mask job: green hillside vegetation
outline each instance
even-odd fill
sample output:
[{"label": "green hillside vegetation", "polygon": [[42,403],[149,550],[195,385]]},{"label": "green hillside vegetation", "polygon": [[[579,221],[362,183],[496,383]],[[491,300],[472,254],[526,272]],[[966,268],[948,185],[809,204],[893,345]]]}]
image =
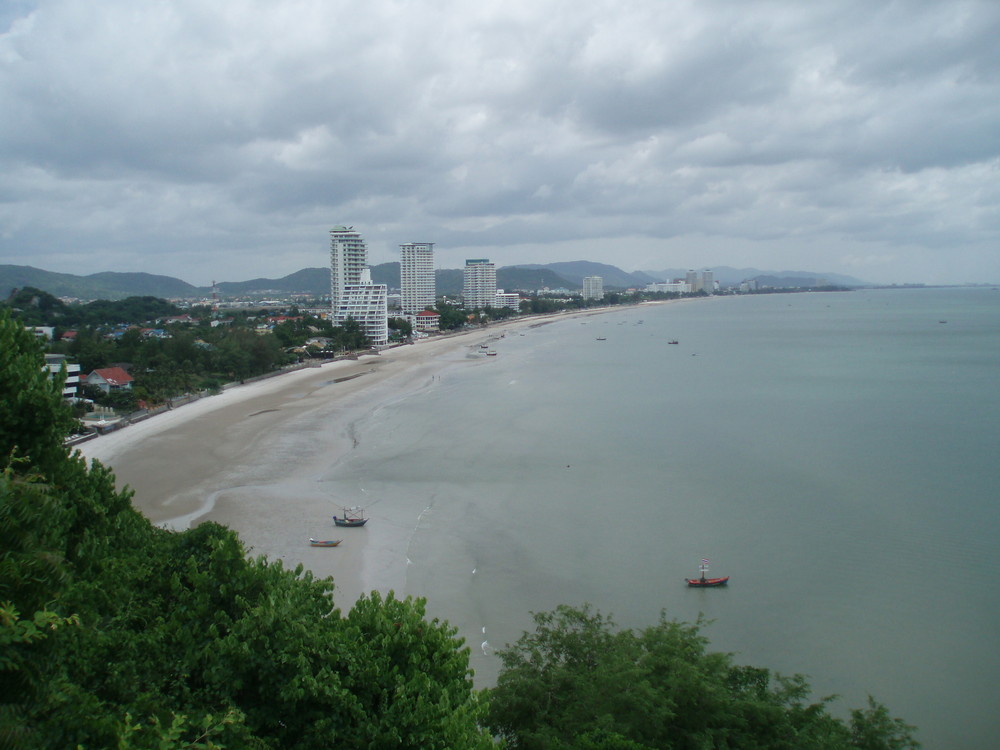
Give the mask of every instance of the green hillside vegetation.
[{"label": "green hillside vegetation", "polygon": [[807,704],[804,681],[775,679],[767,670],[734,666],[728,656],[708,653],[699,627],[663,621],[641,632],[619,632],[607,617],[565,607],[536,617],[537,629],[503,652],[504,668],[495,691],[477,692],[472,686],[467,647],[448,623],[426,618],[424,600],[371,593],[341,611],[332,579],[316,580],[307,570],[252,556],[234,531],[210,522],[180,533],[153,527],[131,504],[131,490],[117,491],[111,471],[66,450],[62,441],[74,422],[61,397],[61,383],[47,378],[38,341],[4,309],[0,314],[0,487],[0,748],[159,750],[187,748],[490,748],[501,742],[516,748],[865,748],[870,750],[915,747],[908,728],[875,702],[845,723],[830,716],[825,703]]},{"label": "green hillside vegetation", "polygon": [[72,297],[84,299],[120,299],[131,296],[155,295],[160,297],[179,298],[200,296],[199,290],[192,285],[172,277],[143,273],[127,273],[103,272],[85,276],[52,272],[26,266],[0,265],[0,297],[6,297],[16,288],[29,287],[43,289],[58,297]]},{"label": "green hillside vegetation", "polygon": [[[57,297],[68,297],[86,300],[120,300],[128,297],[149,295],[172,299],[206,299],[213,293],[211,287],[197,287],[175,278],[141,273],[99,273],[89,276],[55,273],[26,266],[0,265],[0,299],[23,287],[43,289]],[[277,279],[257,278],[245,281],[218,281],[216,287],[222,296],[255,296],[301,294],[322,297],[330,293],[330,268],[306,268]],[[498,269],[498,287],[510,290],[536,290],[544,287],[578,289],[581,283],[570,281],[546,267],[540,266],[530,268],[513,266]],[[458,296],[462,293],[463,273],[462,269],[436,269],[435,274],[438,295]],[[373,284],[385,284],[394,291],[400,289],[400,264],[395,261],[371,266]]]}]

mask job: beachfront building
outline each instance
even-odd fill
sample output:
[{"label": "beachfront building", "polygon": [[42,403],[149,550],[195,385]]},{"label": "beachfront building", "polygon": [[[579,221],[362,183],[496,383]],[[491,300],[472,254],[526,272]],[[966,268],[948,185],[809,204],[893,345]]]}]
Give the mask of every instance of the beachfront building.
[{"label": "beachfront building", "polygon": [[330,230],[331,242],[330,258],[331,280],[331,320],[336,325],[342,325],[349,317],[359,323],[364,334],[373,346],[385,346],[388,342],[388,292],[386,284],[372,284],[370,269],[367,265],[367,246],[360,234],[351,227],[339,225]]},{"label": "beachfront building", "polygon": [[336,313],[344,290],[347,286],[360,284],[362,271],[367,267],[367,246],[360,234],[351,227],[337,225],[330,230],[331,309]]},{"label": "beachfront building", "polygon": [[114,367],[96,369],[86,376],[84,383],[87,385],[95,386],[99,388],[107,394],[113,391],[127,390],[131,390],[133,379],[122,367],[116,366]]},{"label": "beachfront building", "polygon": [[350,317],[360,325],[362,331],[373,346],[386,346],[388,339],[387,286],[383,284],[372,284],[370,269],[364,268],[358,283],[344,286],[338,298],[338,305],[333,310],[333,323],[340,326]]},{"label": "beachfront building", "polygon": [[713,276],[713,272],[706,268],[701,275],[701,289],[709,294],[715,294],[715,282]]},{"label": "beachfront building", "polygon": [[692,269],[689,269],[686,274],[686,282],[691,293],[699,291],[701,288],[697,272]]},{"label": "beachfront building", "polygon": [[432,311],[423,310],[413,315],[411,324],[416,332],[427,333],[436,332],[440,330],[440,315]]},{"label": "beachfront building", "polygon": [[520,311],[520,306],[521,298],[519,293],[506,293],[501,288],[496,291],[493,307],[498,308],[508,308],[516,311]]},{"label": "beachfront building", "polygon": [[434,243],[406,243],[400,245],[400,272],[401,308],[404,314],[414,315],[435,304],[436,291],[433,252]]},{"label": "beachfront building", "polygon": [[582,295],[583,299],[602,299],[604,295],[603,286],[603,278],[599,276],[588,276],[583,279],[582,288]]},{"label": "beachfront building", "polygon": [[467,259],[464,270],[463,283],[463,303],[466,309],[484,309],[495,305],[497,288],[496,281],[496,266],[487,259]]},{"label": "beachfront building", "polygon": [[659,292],[686,293],[691,291],[687,282],[677,280],[669,282],[656,282],[648,284],[644,289],[648,292]]}]

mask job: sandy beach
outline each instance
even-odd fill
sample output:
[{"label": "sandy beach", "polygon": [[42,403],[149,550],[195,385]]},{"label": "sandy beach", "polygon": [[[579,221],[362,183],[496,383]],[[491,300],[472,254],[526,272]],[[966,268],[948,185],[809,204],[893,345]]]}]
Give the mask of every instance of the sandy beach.
[{"label": "sandy beach", "polygon": [[[434,337],[353,360],[338,361],[235,387],[79,445],[78,449],[85,458],[97,460],[114,471],[119,488],[132,488],[134,505],[153,523],[180,530],[203,521],[215,521],[236,530],[254,554],[282,560],[286,567],[303,565],[318,577],[334,576],[336,605],[344,610],[366,591],[402,590],[406,570],[405,541],[414,523],[411,519],[380,519],[376,508],[369,511],[374,521],[362,529],[337,529],[330,518],[344,505],[365,504],[365,498],[334,498],[323,486],[335,466],[357,444],[356,423],[386,403],[409,397],[430,385],[443,368],[455,366],[488,366],[491,359],[482,355],[481,344],[499,339],[505,333],[564,319],[608,312],[608,307],[571,314],[520,319],[460,334]],[[344,539],[337,548],[312,548],[308,538]]]}]

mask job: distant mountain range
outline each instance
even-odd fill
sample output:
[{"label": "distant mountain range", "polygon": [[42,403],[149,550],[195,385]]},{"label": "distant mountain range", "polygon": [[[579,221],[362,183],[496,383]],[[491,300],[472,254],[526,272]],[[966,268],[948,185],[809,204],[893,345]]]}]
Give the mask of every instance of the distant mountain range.
[{"label": "distant mountain range", "polygon": [[[70,297],[84,300],[105,299],[121,299],[133,296],[152,296],[169,299],[203,299],[211,296],[212,288],[195,286],[173,277],[144,273],[102,272],[84,276],[47,271],[29,266],[0,265],[0,299],[6,298],[15,288],[34,287],[59,297]],[[628,272],[610,265],[586,261],[501,267],[497,272],[497,287],[508,290],[566,289],[579,291],[586,276],[601,276],[606,290],[642,287],[650,283],[684,277],[688,269]],[[257,278],[246,281],[218,282],[217,287],[221,296],[264,296],[296,293],[320,296],[330,293],[329,268],[307,268],[278,279]],[[766,285],[803,287],[831,284],[847,286],[871,286],[850,276],[789,271],[777,272],[746,268],[716,267],[712,269],[715,279],[725,286],[756,278]],[[458,296],[462,290],[463,269],[440,269],[435,272],[438,294]],[[399,262],[374,265],[371,270],[374,283],[386,284],[390,289],[398,289],[400,284]]]}]

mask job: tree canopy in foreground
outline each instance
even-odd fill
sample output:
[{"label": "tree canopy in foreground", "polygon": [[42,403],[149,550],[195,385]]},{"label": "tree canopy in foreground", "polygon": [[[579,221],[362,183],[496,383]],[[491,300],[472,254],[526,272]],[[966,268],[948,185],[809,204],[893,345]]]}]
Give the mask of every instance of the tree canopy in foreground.
[{"label": "tree canopy in foreground", "polygon": [[701,621],[691,624],[668,620],[662,613],[658,623],[639,631],[619,630],[611,618],[584,608],[561,606],[554,611],[534,615],[536,628],[500,652],[503,667],[496,688],[490,691],[487,725],[512,748],[559,750],[700,750],[711,748],[794,750],[857,748],[891,750],[920,747],[912,737],[912,727],[890,716],[886,708],[870,699],[867,709],[853,711],[848,724],[828,712],[829,699],[808,703],[810,689],[803,677],[782,678],[763,668],[736,665],[729,654],[708,652]]},{"label": "tree canopy in foreground", "polygon": [[467,648],[450,625],[426,617],[424,600],[373,594],[361,597],[344,616],[334,605],[332,579],[316,580],[300,566],[286,571],[280,562],[251,557],[235,532],[210,522],[181,533],[155,528],[131,505],[131,491],[116,491],[113,473],[62,446],[72,422],[58,381],[49,380],[36,339],[0,310],[0,631],[0,748],[159,748],[480,748],[496,747],[613,749],[666,748],[863,748],[871,750],[915,747],[907,727],[875,702],[845,724],[830,716],[824,703],[807,704],[805,682],[772,677],[768,670],[734,666],[726,655],[708,653],[698,626],[665,621],[640,632],[617,632],[608,617],[565,607],[536,617],[537,629],[503,652],[504,670],[494,691],[473,690]]}]

